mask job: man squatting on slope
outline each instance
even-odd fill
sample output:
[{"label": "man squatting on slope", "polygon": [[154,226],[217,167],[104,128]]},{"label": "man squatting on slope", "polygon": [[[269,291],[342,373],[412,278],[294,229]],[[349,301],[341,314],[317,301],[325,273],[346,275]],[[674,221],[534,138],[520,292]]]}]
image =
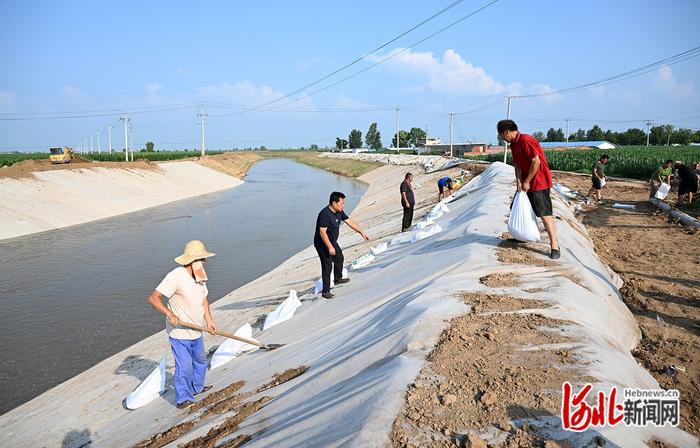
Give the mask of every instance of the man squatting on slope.
[{"label": "man squatting on slope", "polygon": [[342,274],[344,258],[342,251],[337,242],[341,222],[344,222],[363,237],[367,242],[369,238],[355,222],[344,213],[345,195],[340,192],[334,192],[330,194],[329,205],[320,211],[317,218],[314,239],[314,246],[318,254],[321,264],[323,288],[322,297],[331,300],[334,296],[330,291],[331,286],[330,281],[331,270],[333,270],[335,284],[347,283],[350,279],[343,279]]},{"label": "man squatting on slope", "polygon": [[511,145],[514,166],[517,185],[517,190],[526,192],[536,216],[540,217],[549,236],[551,248],[550,259],[560,259],[560,249],[558,244],[555,224],[552,214],[552,204],[549,190],[553,187],[552,176],[544,154],[538,141],[530,135],[520,133],[515,122],[511,120],[502,120],[497,123],[497,131],[500,136]]},{"label": "man squatting on slope", "polygon": [[[174,259],[180,266],[169,272],[148,298],[149,304],[157,311],[166,316],[166,329],[175,361],[174,384],[177,408],[186,408],[194,403],[194,396],[209,390],[211,386],[204,386],[207,363],[202,334],[202,332],[177,325],[181,321],[205,327],[209,333],[214,334],[217,328],[212,317],[208,300],[207,277],[204,267],[205,259],[216,255],[207,251],[203,243],[197,239],[186,243],[184,253]],[[163,295],[168,298],[167,307],[162,302]]]},{"label": "man squatting on slope", "polygon": [[[439,192],[438,197],[438,201],[442,200],[442,199],[447,197],[452,194],[453,190],[453,180],[448,176],[439,179],[437,183]],[[448,190],[450,194],[446,194],[444,191],[445,186]]]}]

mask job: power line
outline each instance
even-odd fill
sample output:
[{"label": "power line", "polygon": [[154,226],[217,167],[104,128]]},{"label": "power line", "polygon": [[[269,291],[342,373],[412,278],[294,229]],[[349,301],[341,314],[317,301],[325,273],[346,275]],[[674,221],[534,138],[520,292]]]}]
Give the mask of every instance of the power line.
[{"label": "power line", "polygon": [[[121,112],[99,113],[79,115],[66,115],[46,116],[40,117],[36,116],[32,117],[0,117],[0,121],[26,121],[49,120],[64,119],[87,118],[114,116],[122,116],[125,112],[122,110]],[[128,112],[130,114],[144,114],[187,109],[196,103],[191,103],[186,105],[180,105],[164,107],[157,109],[140,110],[138,108]]]}]

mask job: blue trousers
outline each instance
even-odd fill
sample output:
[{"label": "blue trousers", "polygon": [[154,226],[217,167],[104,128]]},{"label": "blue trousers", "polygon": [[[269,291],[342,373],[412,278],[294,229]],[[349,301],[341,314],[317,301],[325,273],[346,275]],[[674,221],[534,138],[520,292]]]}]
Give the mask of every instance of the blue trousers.
[{"label": "blue trousers", "polygon": [[170,343],[175,361],[174,385],[176,397],[176,403],[180,404],[186,401],[194,401],[194,394],[202,392],[204,385],[207,363],[204,347],[203,338],[202,337],[193,340],[169,338]]}]

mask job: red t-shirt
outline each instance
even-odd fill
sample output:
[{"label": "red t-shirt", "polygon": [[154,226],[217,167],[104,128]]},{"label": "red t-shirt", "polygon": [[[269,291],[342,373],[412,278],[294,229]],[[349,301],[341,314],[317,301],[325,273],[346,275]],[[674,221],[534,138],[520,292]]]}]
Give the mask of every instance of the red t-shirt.
[{"label": "red t-shirt", "polygon": [[530,135],[519,132],[511,145],[514,165],[518,167],[522,172],[522,181],[526,178],[529,172],[534,156],[538,156],[540,160],[539,168],[530,183],[530,187],[529,191],[536,191],[548,189],[553,187],[551,172],[542,149],[538,141]]}]

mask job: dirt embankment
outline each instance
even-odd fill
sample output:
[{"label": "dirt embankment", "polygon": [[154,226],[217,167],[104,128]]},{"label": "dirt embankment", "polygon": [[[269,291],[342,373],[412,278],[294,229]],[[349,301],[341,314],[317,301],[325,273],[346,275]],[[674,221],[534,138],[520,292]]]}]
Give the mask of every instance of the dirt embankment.
[{"label": "dirt embankment", "polygon": [[31,178],[34,172],[39,172],[71,169],[106,168],[133,169],[158,170],[158,166],[154,163],[144,160],[140,160],[133,162],[94,162],[78,157],[69,163],[63,164],[52,164],[48,159],[44,160],[27,160],[0,168],[0,178],[8,178],[12,179]]},{"label": "dirt embankment", "polygon": [[[604,206],[584,206],[581,218],[593,240],[596,252],[625,282],[620,291],[626,304],[636,317],[642,333],[640,344],[632,354],[657,380],[664,389],[679,389],[681,397],[681,428],[700,438],[700,229],[682,226],[647,202],[648,191],[645,183],[633,181],[611,181],[603,188]],[[555,181],[584,193],[590,188],[590,178],[556,172]],[[633,210],[614,209],[609,205],[615,202],[634,203],[637,207]]]}]

